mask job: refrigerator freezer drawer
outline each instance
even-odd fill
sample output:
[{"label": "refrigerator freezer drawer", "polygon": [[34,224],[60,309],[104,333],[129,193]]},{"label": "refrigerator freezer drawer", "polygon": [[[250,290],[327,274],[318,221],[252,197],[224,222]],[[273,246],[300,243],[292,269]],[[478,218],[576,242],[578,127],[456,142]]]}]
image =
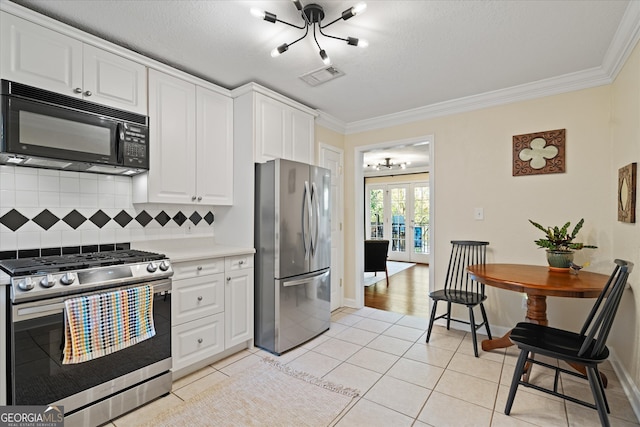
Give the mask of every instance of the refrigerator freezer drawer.
[{"label": "refrigerator freezer drawer", "polygon": [[255,342],[257,346],[278,355],[302,344],[329,329],[330,323],[330,270],[326,269],[311,274],[273,281],[274,297],[269,303],[262,299],[260,307],[256,307],[256,327]]}]

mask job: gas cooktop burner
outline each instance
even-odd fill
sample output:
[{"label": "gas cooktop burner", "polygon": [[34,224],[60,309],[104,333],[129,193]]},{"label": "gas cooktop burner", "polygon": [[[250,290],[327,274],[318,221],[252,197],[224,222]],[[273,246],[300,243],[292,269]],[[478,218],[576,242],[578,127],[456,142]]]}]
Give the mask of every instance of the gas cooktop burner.
[{"label": "gas cooktop burner", "polygon": [[0,268],[11,276],[17,276],[41,273],[51,273],[72,270],[80,270],[89,268],[130,263],[135,263],[162,260],[166,255],[136,250],[118,250],[116,251],[110,251],[81,254],[58,255],[41,257],[24,258],[18,259],[0,261]]}]

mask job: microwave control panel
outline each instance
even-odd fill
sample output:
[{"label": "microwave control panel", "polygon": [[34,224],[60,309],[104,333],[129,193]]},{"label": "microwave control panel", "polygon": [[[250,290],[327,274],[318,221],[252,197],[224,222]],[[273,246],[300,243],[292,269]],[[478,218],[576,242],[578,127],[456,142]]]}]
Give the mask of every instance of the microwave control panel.
[{"label": "microwave control panel", "polygon": [[121,133],[123,152],[123,158],[125,166],[140,167],[148,167],[149,160],[148,157],[148,131],[146,127],[137,126],[125,122],[122,127],[122,135]]}]

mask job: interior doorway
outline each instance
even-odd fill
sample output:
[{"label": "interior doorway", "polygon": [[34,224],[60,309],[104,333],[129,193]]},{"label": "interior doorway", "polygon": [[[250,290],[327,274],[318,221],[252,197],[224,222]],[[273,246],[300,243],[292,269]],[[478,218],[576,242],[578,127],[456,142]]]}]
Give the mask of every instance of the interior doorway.
[{"label": "interior doorway", "polygon": [[[429,163],[433,165],[434,153],[434,139],[433,134],[407,139],[354,147],[352,165],[354,172],[354,179],[352,183],[355,197],[356,202],[352,214],[353,224],[363,224],[365,216],[365,207],[366,203],[364,179],[365,175],[365,169],[368,165],[364,163],[364,154],[374,150],[411,145],[423,146],[429,152]],[[354,299],[350,301],[353,307],[364,307],[364,253],[359,251],[355,255],[354,264],[352,270],[351,282],[355,286],[354,293]],[[428,169],[429,175],[428,185],[429,191],[429,226],[427,232],[429,242],[433,242],[435,219],[432,206],[434,194],[435,176],[430,165]],[[355,227],[352,244],[352,248],[361,248],[363,242],[368,234],[365,227],[361,225]],[[428,269],[429,283],[433,283],[433,269]],[[431,246],[428,254],[429,264],[432,264],[433,251]]]}]

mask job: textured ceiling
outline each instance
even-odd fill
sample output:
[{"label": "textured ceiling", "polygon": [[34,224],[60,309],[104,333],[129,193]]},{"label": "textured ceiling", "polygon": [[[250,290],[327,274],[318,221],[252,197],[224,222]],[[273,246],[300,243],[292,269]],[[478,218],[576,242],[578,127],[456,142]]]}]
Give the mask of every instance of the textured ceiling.
[{"label": "textured ceiling", "polygon": [[[311,37],[299,42],[278,58],[271,58],[270,51],[281,43],[293,41],[301,35],[301,30],[256,19],[250,15],[249,8],[256,6],[276,14],[280,18],[291,22],[301,19],[290,1],[216,1],[168,0],[109,1],[95,0],[16,0],[17,3],[230,89],[254,81],[326,113],[346,124],[586,70],[601,66],[629,2],[616,0],[596,1],[557,0],[547,1],[369,1],[366,12],[347,21],[339,21],[325,31],[341,37],[352,36],[368,39],[368,49],[354,48],[341,41],[318,37],[322,47],[329,53],[334,65],[347,75],[316,87],[307,86],[297,77],[323,66]],[[357,1],[319,1],[331,21]]]}]

